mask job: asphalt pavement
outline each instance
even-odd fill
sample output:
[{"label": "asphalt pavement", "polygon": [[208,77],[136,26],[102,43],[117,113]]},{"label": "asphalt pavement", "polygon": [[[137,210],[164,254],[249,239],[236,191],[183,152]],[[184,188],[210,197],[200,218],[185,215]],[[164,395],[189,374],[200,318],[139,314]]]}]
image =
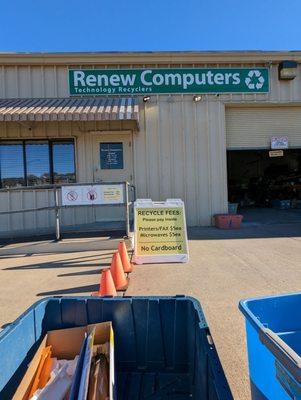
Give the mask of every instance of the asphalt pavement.
[{"label": "asphalt pavement", "polygon": [[[189,231],[190,261],[186,264],[164,264],[136,266],[132,275],[126,295],[168,295],[183,294],[192,296],[200,300],[223,366],[235,399],[246,400],[250,398],[245,340],[244,319],[238,309],[238,301],[243,298],[298,291],[301,287],[301,224],[297,223],[268,224],[255,226],[246,224],[241,230],[223,231],[212,228],[196,228]],[[6,245],[0,249],[0,326],[4,327],[12,321],[34,302],[44,296],[59,295],[89,295],[98,288],[101,269],[109,266],[112,253],[116,248],[118,239],[106,238],[92,238],[70,239],[57,243],[47,241]]]}]

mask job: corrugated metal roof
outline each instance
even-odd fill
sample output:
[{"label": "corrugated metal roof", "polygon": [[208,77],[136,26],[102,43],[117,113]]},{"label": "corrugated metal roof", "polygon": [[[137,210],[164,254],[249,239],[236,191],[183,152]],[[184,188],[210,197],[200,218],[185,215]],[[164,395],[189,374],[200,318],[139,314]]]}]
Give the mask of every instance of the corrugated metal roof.
[{"label": "corrugated metal roof", "polygon": [[34,99],[0,99],[0,121],[82,121],[105,120],[134,120],[139,121],[139,108],[136,99],[132,98],[56,98],[52,99],[46,98],[36,98]]},{"label": "corrugated metal roof", "polygon": [[300,62],[301,58],[301,51],[265,51],[256,50],[252,51],[201,51],[145,52],[68,52],[46,53],[16,53],[12,52],[8,53],[0,53],[0,64],[7,65],[80,65],[80,66],[87,65],[107,65],[113,68],[117,65],[141,65],[142,69],[145,64],[209,64],[216,63],[220,64],[231,63],[236,63],[240,64],[247,63],[277,63],[284,60],[292,60]]}]

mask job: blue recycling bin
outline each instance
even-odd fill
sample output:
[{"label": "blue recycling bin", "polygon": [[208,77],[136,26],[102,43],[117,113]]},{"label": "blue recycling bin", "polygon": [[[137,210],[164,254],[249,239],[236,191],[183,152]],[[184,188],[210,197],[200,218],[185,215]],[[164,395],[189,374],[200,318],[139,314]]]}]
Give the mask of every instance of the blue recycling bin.
[{"label": "blue recycling bin", "polygon": [[112,298],[92,297],[60,297],[45,298],[34,304],[14,322],[0,333],[0,400],[10,400],[46,332],[50,330],[68,328],[112,320],[115,340],[116,387],[118,400],[234,400],[231,393],[200,304],[193,298],[182,296],[173,297],[121,297]]},{"label": "blue recycling bin", "polygon": [[301,400],[301,293],[282,295],[242,300],[238,306],[246,318],[247,347],[248,351],[250,382],[253,400],[286,400],[290,399]]}]

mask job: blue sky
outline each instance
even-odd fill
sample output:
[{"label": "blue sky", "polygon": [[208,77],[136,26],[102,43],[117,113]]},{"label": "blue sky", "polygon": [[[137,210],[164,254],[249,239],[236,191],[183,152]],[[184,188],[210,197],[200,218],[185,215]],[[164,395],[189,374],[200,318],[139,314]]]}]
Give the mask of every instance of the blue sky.
[{"label": "blue sky", "polygon": [[301,0],[295,0],[144,0],[1,0],[0,51],[93,51],[188,50],[296,50],[301,48]]}]

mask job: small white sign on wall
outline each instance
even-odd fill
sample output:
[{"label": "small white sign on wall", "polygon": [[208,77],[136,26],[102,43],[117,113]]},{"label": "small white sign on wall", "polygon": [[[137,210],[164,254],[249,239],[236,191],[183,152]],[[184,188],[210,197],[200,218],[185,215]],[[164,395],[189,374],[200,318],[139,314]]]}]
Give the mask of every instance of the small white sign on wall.
[{"label": "small white sign on wall", "polygon": [[289,148],[289,144],[288,137],[286,136],[282,136],[280,137],[272,137],[271,140],[271,149],[279,150],[280,149],[287,149]]},{"label": "small white sign on wall", "polygon": [[115,185],[96,185],[62,186],[62,206],[69,206],[92,205],[115,204],[124,204],[124,188],[122,184],[117,184]]},{"label": "small white sign on wall", "polygon": [[101,187],[101,191],[103,204],[123,204],[124,202],[124,195],[123,197],[124,191],[124,185],[120,184],[116,185],[102,185]]},{"label": "small white sign on wall", "polygon": [[277,157],[283,157],[284,155],[283,150],[271,150],[273,151],[269,151],[269,156],[270,158]]}]

